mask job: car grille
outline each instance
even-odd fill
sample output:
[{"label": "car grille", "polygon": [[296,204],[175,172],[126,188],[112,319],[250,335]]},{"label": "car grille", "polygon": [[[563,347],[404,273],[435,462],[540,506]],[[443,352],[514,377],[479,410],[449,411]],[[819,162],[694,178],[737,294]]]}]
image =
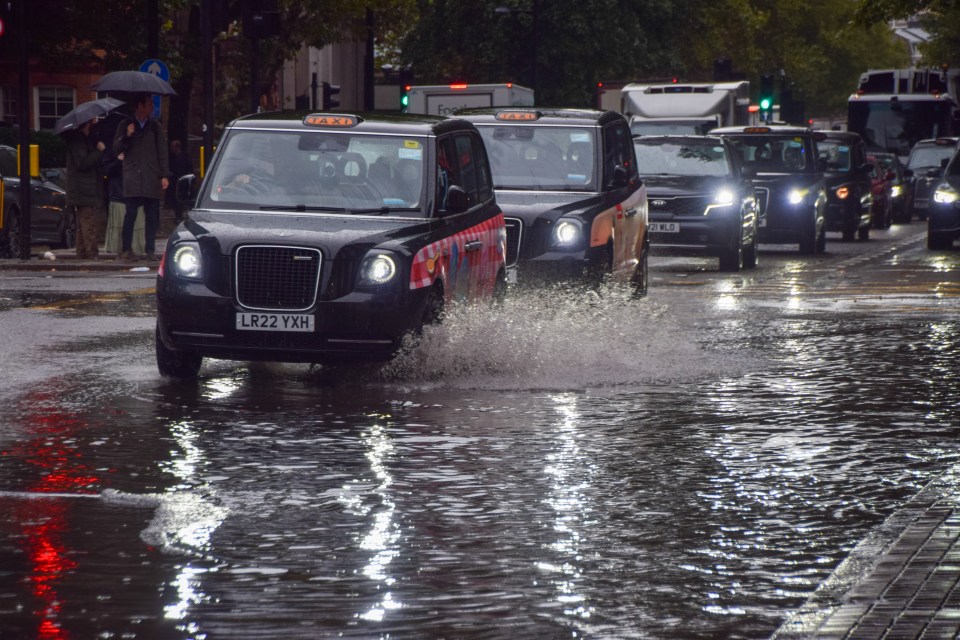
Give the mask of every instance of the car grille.
[{"label": "car grille", "polygon": [[661,213],[668,213],[677,216],[699,216],[705,213],[707,205],[710,204],[710,198],[703,196],[660,197],[656,196],[648,196],[648,205],[650,214]]},{"label": "car grille", "polygon": [[522,223],[520,219],[510,218],[505,218],[506,236],[506,258],[505,262],[507,267],[514,266],[517,262],[520,251],[521,238],[522,234]]},{"label": "car grille", "polygon": [[755,190],[755,195],[757,202],[760,216],[764,216],[767,210],[769,197],[769,188],[757,187]]},{"label": "car grille", "polygon": [[241,247],[236,251],[235,288],[238,303],[247,308],[265,310],[306,310],[316,303],[321,262],[321,253],[316,249],[301,247],[251,245]]}]

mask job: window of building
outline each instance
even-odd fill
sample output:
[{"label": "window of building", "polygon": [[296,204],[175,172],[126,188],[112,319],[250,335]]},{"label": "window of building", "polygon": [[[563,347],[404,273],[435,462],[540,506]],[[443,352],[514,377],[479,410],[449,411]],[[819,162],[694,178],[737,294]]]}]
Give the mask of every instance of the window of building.
[{"label": "window of building", "polygon": [[18,107],[17,90],[15,86],[6,85],[0,87],[0,120],[12,125],[16,123],[18,115]]},{"label": "window of building", "polygon": [[74,89],[70,87],[38,87],[36,91],[37,101],[37,129],[54,129],[57,120],[74,108]]}]

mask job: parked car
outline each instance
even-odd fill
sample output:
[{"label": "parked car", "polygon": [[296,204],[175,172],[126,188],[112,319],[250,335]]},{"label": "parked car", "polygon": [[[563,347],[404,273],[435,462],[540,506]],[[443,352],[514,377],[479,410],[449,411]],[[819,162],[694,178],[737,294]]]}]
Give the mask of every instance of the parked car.
[{"label": "parked car", "polygon": [[754,185],[760,212],[759,238],[761,243],[797,243],[802,254],[814,254],[824,252],[826,244],[826,231],[825,215],[827,199],[824,176],[818,167],[816,138],[823,136],[806,127],[783,125],[725,127],[712,130],[710,135],[719,135],[731,141]]},{"label": "parked car", "polygon": [[871,180],[871,186],[872,206],[871,210],[872,226],[877,229],[887,229],[891,226],[893,218],[891,196],[890,198],[892,172],[888,172],[874,155],[867,155],[867,162],[869,166],[869,176]]},{"label": "parked car", "polygon": [[840,232],[844,241],[852,241],[855,237],[867,241],[872,223],[872,167],[867,163],[865,143],[858,134],[852,132],[825,131],[817,141],[818,154],[825,177],[827,189],[826,230]]},{"label": "parked car", "polygon": [[[463,120],[424,116],[283,113],[256,114],[235,120],[227,127],[187,219],[170,235],[157,277],[156,359],[161,375],[185,378],[197,375],[204,357],[313,363],[389,359],[399,352],[407,336],[417,335],[425,325],[439,322],[449,304],[497,299],[506,291],[505,232],[502,212],[496,203],[486,150],[475,126]],[[188,200],[196,181],[193,175],[178,180],[178,195]]]},{"label": "parked car", "polygon": [[[72,212],[66,208],[66,191],[51,181],[57,177],[55,172],[48,171],[39,177],[31,177],[30,212],[30,230],[31,244],[45,244],[57,248],[71,248],[75,246],[75,224]],[[17,149],[0,144],[0,178],[2,182],[0,193],[0,258],[12,258],[20,255],[23,214],[20,197],[20,181]]]},{"label": "parked car", "polygon": [[753,184],[743,173],[739,155],[728,140],[713,136],[634,136],[634,142],[639,172],[646,186],[649,209],[649,229],[651,246],[675,252],[691,253],[718,257],[720,270],[733,271],[755,267],[758,261],[759,215]]},{"label": "parked car", "polygon": [[630,282],[638,296],[645,295],[648,281],[647,192],[638,174],[633,143],[626,119],[617,112],[573,109],[489,108],[457,111],[456,115],[477,125],[489,152],[498,205],[503,208],[508,232],[507,259],[511,281],[522,283],[565,282],[595,284],[609,276]]},{"label": "parked car", "polygon": [[954,152],[946,167],[942,180],[935,189],[928,208],[928,214],[927,247],[932,250],[943,250],[950,249],[955,239],[960,238],[960,148]]},{"label": "parked car", "polygon": [[910,211],[912,200],[912,185],[905,166],[897,154],[882,152],[873,152],[873,156],[880,164],[884,170],[889,188],[888,193],[894,223],[909,223],[911,218]]},{"label": "parked car", "polygon": [[931,198],[942,177],[944,168],[956,149],[960,138],[956,137],[941,137],[918,141],[911,150],[906,166],[911,173],[912,188],[911,219],[914,215],[920,220],[926,220]]}]

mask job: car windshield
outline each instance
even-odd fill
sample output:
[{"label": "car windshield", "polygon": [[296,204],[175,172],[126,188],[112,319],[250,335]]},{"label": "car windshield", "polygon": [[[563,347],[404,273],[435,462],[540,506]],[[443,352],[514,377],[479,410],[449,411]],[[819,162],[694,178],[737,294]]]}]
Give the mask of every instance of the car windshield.
[{"label": "car windshield", "polygon": [[635,147],[639,172],[642,175],[714,176],[728,176],[730,172],[730,164],[723,145],[713,143],[647,142],[642,139],[635,141]]},{"label": "car windshield", "polygon": [[793,135],[747,134],[741,135],[733,134],[727,136],[740,154],[745,167],[751,168],[758,173],[787,173],[810,172],[815,170],[816,165],[811,156],[809,144],[804,137]]},{"label": "car windshield", "polygon": [[716,119],[692,120],[672,120],[659,118],[651,120],[635,120],[630,123],[631,135],[704,135],[718,126]]},{"label": "car windshield", "polygon": [[818,158],[825,161],[825,171],[844,173],[849,172],[852,167],[852,150],[850,145],[834,140],[827,139],[817,142]]},{"label": "car windshield", "polygon": [[17,158],[17,153],[15,149],[8,147],[0,148],[0,175],[7,177],[14,177],[18,175]]},{"label": "car windshield", "polygon": [[583,127],[513,125],[479,126],[489,155],[494,185],[498,189],[549,190],[572,191],[597,191],[595,148],[595,134],[593,129]]},{"label": "car windshield", "polygon": [[315,131],[301,132],[246,130],[232,130],[225,136],[212,171],[205,183],[200,203],[202,207],[216,209],[239,208],[269,211],[323,211],[335,213],[375,213],[420,216],[423,194],[424,138],[415,137]]},{"label": "car windshield", "polygon": [[950,158],[954,151],[954,147],[949,145],[931,146],[915,147],[910,154],[907,167],[915,171],[919,170],[936,168],[939,169],[943,160]]}]

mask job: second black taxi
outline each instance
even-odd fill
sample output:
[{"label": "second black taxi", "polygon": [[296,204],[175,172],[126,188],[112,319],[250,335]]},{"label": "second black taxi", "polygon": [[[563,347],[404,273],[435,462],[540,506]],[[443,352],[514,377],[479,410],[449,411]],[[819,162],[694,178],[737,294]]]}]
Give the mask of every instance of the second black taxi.
[{"label": "second black taxi", "polygon": [[[360,359],[388,360],[402,348],[406,337],[441,319],[446,305],[463,301],[494,300],[506,290],[504,221],[495,200],[486,149],[476,128],[465,120],[430,117],[282,112],[245,116],[228,125],[186,220],[171,234],[158,272],[156,354],[160,374],[184,379],[198,374],[203,358],[321,363]],[[177,182],[178,194],[189,196],[194,178],[190,175]]]},{"label": "second black taxi", "polygon": [[617,112],[577,109],[500,108],[459,110],[455,115],[476,124],[489,152],[497,201],[503,209],[507,228],[507,257],[510,280],[522,283],[564,282],[596,284],[609,276],[630,283],[636,296],[646,295],[648,280],[647,198],[645,188],[638,173],[632,139],[626,119]]}]

